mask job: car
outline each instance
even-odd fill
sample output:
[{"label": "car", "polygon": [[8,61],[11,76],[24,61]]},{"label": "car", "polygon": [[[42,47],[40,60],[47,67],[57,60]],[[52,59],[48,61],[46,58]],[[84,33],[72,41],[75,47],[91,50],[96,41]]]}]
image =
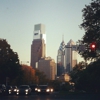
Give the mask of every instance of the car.
[{"label": "car", "polygon": [[0,84],[0,95],[4,95],[6,92],[6,86],[4,84]]},{"label": "car", "polygon": [[13,90],[13,94],[16,94],[18,87],[16,86],[12,86]]},{"label": "car", "polygon": [[27,95],[31,94],[31,89],[29,85],[20,85],[17,90],[16,93],[16,95],[23,94]]},{"label": "car", "polygon": [[13,94],[13,87],[9,85],[7,85],[6,88],[6,93],[10,95]]},{"label": "car", "polygon": [[36,92],[36,90],[38,86],[37,84],[32,84],[33,85],[30,85],[31,90],[32,88],[32,92]]},{"label": "car", "polygon": [[37,88],[37,92],[38,94],[43,93],[49,94],[53,92],[53,88],[52,88],[47,85],[39,85]]}]

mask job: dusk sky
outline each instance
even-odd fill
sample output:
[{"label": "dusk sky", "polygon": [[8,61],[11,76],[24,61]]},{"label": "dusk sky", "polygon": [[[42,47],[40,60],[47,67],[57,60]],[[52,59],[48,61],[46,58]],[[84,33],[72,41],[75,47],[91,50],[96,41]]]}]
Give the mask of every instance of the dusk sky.
[{"label": "dusk sky", "polygon": [[84,34],[84,30],[79,28],[79,26],[82,22],[82,10],[85,6],[85,4],[87,5],[92,1],[90,0],[0,0],[0,38],[6,39],[11,46],[14,52],[17,52],[20,60],[21,62],[22,60],[24,64],[27,61],[31,62],[30,61],[31,50],[31,46],[33,39],[33,37],[34,25],[37,24],[41,23],[45,25],[46,29],[46,56],[49,56],[56,60],[55,61],[56,63],[57,52],[61,42],[62,42],[62,35],[64,35],[64,40],[66,45],[69,41],[71,39],[75,42],[82,38],[82,37]]}]

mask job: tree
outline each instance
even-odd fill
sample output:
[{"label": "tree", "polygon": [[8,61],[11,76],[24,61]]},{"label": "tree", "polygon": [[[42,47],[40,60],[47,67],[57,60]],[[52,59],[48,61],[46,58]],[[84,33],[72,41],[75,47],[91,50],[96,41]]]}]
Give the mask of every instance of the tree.
[{"label": "tree", "polygon": [[23,71],[23,76],[22,74],[23,77],[21,81],[21,84],[34,84],[35,82],[35,71],[31,66],[25,65],[20,65],[22,66],[21,70]]},{"label": "tree", "polygon": [[49,80],[49,78],[48,80],[44,72],[41,71],[37,69],[35,69],[35,75],[37,82],[37,84],[47,84]]},{"label": "tree", "polygon": [[79,54],[83,56],[81,57],[84,57],[85,60],[93,59],[97,58],[96,59],[100,57],[100,55],[97,51],[93,52],[90,50],[90,44],[93,42],[95,42],[97,46],[96,50],[97,48],[99,51],[100,47],[100,44],[99,46],[100,42],[100,0],[92,0],[90,4],[89,5],[85,5],[85,9],[84,7],[82,11],[83,13],[83,22],[80,26],[80,28],[83,28],[85,32],[85,34],[82,38],[82,39],[78,41],[79,45],[85,45],[85,51],[79,51]]},{"label": "tree", "polygon": [[5,83],[6,85],[6,81],[12,83],[14,82],[12,81],[15,81],[16,77],[17,79],[19,75],[21,70],[21,65],[20,67],[19,61],[18,54],[12,50],[10,46],[5,39],[0,39],[0,83]]},{"label": "tree", "polygon": [[83,70],[86,69],[86,63],[82,61],[83,62],[78,62],[80,63],[76,65],[73,69],[74,70],[70,72],[71,79],[72,83],[73,81],[76,85],[79,79],[83,73]]},{"label": "tree", "polygon": [[[99,68],[100,64],[100,59],[97,59],[99,60],[92,62],[94,63],[89,63],[91,64],[87,65],[87,67],[83,67],[83,69],[81,66],[83,66],[83,65],[77,65],[74,70],[70,73],[72,80],[71,81],[75,83],[75,86],[76,90],[83,90],[89,92],[100,92],[100,77],[99,79],[100,73],[100,66]],[[81,67],[77,67],[79,66],[80,66]]]}]

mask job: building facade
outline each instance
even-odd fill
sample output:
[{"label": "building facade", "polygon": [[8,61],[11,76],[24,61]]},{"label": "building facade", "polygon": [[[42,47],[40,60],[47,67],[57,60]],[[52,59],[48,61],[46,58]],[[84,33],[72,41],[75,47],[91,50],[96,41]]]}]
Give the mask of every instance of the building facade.
[{"label": "building facade", "polygon": [[34,26],[33,39],[31,47],[31,66],[34,68],[36,68],[36,63],[42,58],[40,57],[45,57],[46,55],[46,40],[45,27],[43,24],[37,24]]},{"label": "building facade", "polygon": [[39,70],[44,72],[48,79],[53,80],[55,80],[56,70],[56,64],[54,60],[50,57],[44,57],[46,58],[41,58],[38,63],[38,68]]},{"label": "building facade", "polygon": [[66,72],[68,73],[73,70],[73,68],[77,63],[77,47],[75,43],[74,43],[72,39],[67,43],[67,45],[65,47],[65,60]]},{"label": "building facade", "polygon": [[62,41],[58,50],[57,59],[57,76],[60,76],[65,73],[65,45],[64,41]]}]

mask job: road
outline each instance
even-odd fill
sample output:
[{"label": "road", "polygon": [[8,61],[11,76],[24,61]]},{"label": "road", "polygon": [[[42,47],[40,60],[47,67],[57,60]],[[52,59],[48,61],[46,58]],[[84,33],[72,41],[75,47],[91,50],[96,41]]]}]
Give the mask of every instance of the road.
[{"label": "road", "polygon": [[19,96],[14,95],[4,96],[0,97],[0,100],[100,100],[99,96],[100,98],[99,94],[61,94],[57,93],[55,94],[54,92],[53,94],[47,95],[43,94],[39,95],[34,94],[27,96],[23,95]]}]

